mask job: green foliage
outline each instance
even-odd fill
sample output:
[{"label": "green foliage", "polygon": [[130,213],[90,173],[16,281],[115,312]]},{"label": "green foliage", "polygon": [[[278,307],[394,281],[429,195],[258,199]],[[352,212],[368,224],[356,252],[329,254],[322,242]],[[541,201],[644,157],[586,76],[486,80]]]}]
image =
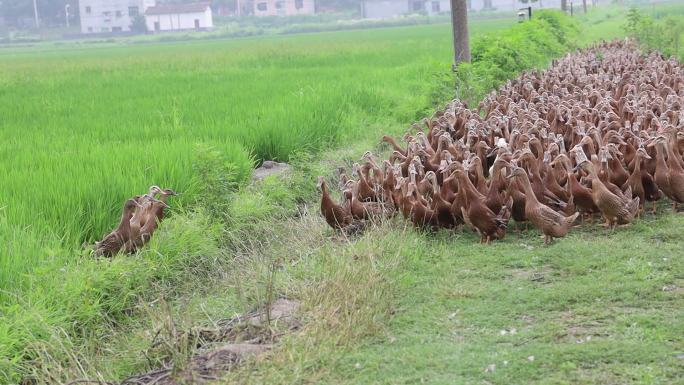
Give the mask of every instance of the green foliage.
[{"label": "green foliage", "polygon": [[4,300],[0,307],[0,383],[17,383],[19,375],[30,375],[35,366],[25,364],[39,352],[47,348],[56,356],[52,358],[58,361],[68,359],[59,355],[69,353],[46,345],[51,338],[63,334],[78,341],[79,336],[96,335],[114,324],[126,323],[140,300],[154,300],[160,292],[170,297],[189,278],[196,279],[214,274],[223,262],[219,255],[220,229],[202,209],[189,212],[175,212],[160,226],[149,246],[137,255],[129,257],[118,257],[111,260],[96,260],[88,256],[76,259],[76,263],[62,265],[60,260],[45,261],[29,275],[28,290],[12,301]]},{"label": "green foliage", "polygon": [[249,179],[254,163],[249,155],[239,143],[229,142],[219,150],[208,144],[198,144],[196,151],[196,158],[193,165],[194,179],[193,185],[198,191],[195,204],[204,206],[216,219],[225,219],[224,216],[230,204],[229,196]]},{"label": "green foliage", "polygon": [[681,15],[684,15],[684,6],[677,4],[670,4],[655,8],[634,6],[629,9],[623,28],[627,35],[637,40],[642,49],[658,51],[666,56],[674,56],[680,59],[684,59],[684,47],[682,47],[682,36],[684,33],[684,20]]},{"label": "green foliage", "polygon": [[227,383],[253,384],[280,383],[373,384],[418,383],[439,384],[454,383],[533,384],[596,384],[600,383],[681,384],[681,330],[684,324],[681,296],[684,245],[675,234],[684,224],[684,217],[667,213],[663,204],[657,218],[647,215],[631,227],[612,232],[596,224],[577,229],[551,246],[545,246],[537,231],[508,235],[505,240],[491,245],[477,245],[478,236],[469,230],[423,235],[396,223],[376,229],[350,242],[329,242],[298,257],[282,273],[294,298],[303,299],[307,327],[299,334],[284,342],[268,359],[231,373]]},{"label": "green foliage", "polygon": [[550,60],[575,47],[575,40],[578,33],[578,28],[576,22],[557,11],[539,11],[532,20],[517,25],[508,29],[506,34],[486,35],[474,39],[471,45],[472,62],[459,65],[457,72],[457,92],[459,97],[471,100],[478,100],[506,80],[514,77],[523,70],[545,66]]},{"label": "green foliage", "polygon": [[641,21],[641,17],[640,13],[638,9],[634,7],[629,9],[626,18],[626,22],[624,28],[625,32],[630,36],[635,37],[638,30],[639,25]]}]

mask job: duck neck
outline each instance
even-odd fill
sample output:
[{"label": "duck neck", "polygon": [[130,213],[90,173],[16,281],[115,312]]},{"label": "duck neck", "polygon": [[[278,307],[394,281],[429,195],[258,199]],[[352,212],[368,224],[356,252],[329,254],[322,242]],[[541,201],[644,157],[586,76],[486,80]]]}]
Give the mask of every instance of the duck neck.
[{"label": "duck neck", "polygon": [[483,169],[481,166],[481,164],[477,164],[475,168],[475,176],[477,184],[477,188],[479,192],[483,189],[486,189],[486,180],[484,176]]},{"label": "duck neck", "polygon": [[118,228],[119,231],[127,231],[130,227],[130,221],[133,215],[133,214],[132,210],[131,210],[126,209],[122,215]]},{"label": "duck neck", "polygon": [[592,190],[602,185],[605,189],[605,186],[602,181],[599,177],[594,167],[590,167],[588,171],[588,174],[591,179],[592,186]]},{"label": "duck neck", "polygon": [[534,155],[538,165],[544,164],[543,163],[543,157],[544,151],[541,142],[535,141],[534,140],[533,146],[532,144],[531,150],[533,150]]},{"label": "duck neck", "polygon": [[531,173],[534,178],[540,177],[539,165],[534,157],[532,157],[528,160],[530,175]]},{"label": "duck neck", "polygon": [[438,140],[437,149],[436,147],[435,153],[433,159],[434,161],[436,158],[437,162],[441,157],[442,152],[444,149],[444,140]]},{"label": "duck neck", "polygon": [[610,172],[608,161],[607,160],[601,162],[601,173],[604,179],[605,177],[605,179],[609,178]]},{"label": "duck neck", "polygon": [[595,148],[593,142],[593,140],[586,142],[586,145],[588,149],[588,154],[590,154],[589,156],[596,154]]},{"label": "duck neck", "polygon": [[[131,217],[128,222],[131,223],[138,224],[142,218],[145,212],[147,212],[147,208],[140,208],[135,211],[135,212]],[[122,222],[124,219],[122,215],[122,217]]]},{"label": "duck neck", "polygon": [[530,202],[535,204],[538,205],[539,203],[535,194],[532,188],[531,184],[527,175],[522,175],[517,178],[521,181],[523,189],[525,193],[526,197],[525,196],[526,202]]},{"label": "duck neck", "polygon": [[638,154],[636,154],[635,159],[634,169],[633,174],[636,175],[640,175],[641,173],[641,168],[642,156]]},{"label": "duck neck", "polygon": [[462,174],[458,174],[457,178],[460,180],[459,187],[459,193],[463,193],[464,204],[467,208],[470,203],[475,197],[475,195],[473,191],[474,187],[470,181],[469,177],[464,173]]},{"label": "duck neck", "polygon": [[322,197],[323,201],[332,203],[332,200],[329,194],[327,183],[323,182],[321,186],[322,192]]},{"label": "duck neck", "polygon": [[668,156],[667,163],[668,161],[668,167],[672,170],[678,172],[684,172],[684,170],[682,167],[678,157],[675,153],[673,149],[673,146],[668,144],[666,147]]},{"label": "duck neck", "polygon": [[657,143],[656,148],[656,169],[660,169],[666,171],[668,170],[668,166],[665,160],[665,156],[662,148],[663,146]]},{"label": "duck neck", "polygon": [[501,178],[501,172],[502,166],[496,163],[493,165],[492,172],[492,176],[491,174],[489,189],[495,188],[499,193],[499,189]]},{"label": "duck neck", "polygon": [[572,190],[578,183],[574,173],[571,171],[567,171],[567,180],[566,189],[568,193],[572,194]]},{"label": "duck neck", "polygon": [[405,150],[401,148],[395,140],[390,136],[384,136],[384,138],[383,139],[392,146],[394,150],[399,151],[400,153],[405,151]]},{"label": "duck neck", "polygon": [[430,178],[429,181],[433,189],[433,197],[435,197],[439,196],[440,190],[440,188],[437,182],[437,181],[432,178]]},{"label": "duck neck", "polygon": [[394,177],[394,173],[391,169],[387,171],[384,180],[385,185],[390,186],[391,186],[390,189],[394,187],[396,181]]}]

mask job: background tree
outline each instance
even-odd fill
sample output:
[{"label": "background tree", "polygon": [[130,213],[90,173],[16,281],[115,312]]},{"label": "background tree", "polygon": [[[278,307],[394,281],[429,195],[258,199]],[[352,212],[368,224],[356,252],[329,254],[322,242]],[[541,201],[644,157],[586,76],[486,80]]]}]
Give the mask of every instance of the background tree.
[{"label": "background tree", "polygon": [[147,31],[147,26],[146,21],[144,16],[139,14],[139,15],[135,16],[132,21],[130,27],[131,31],[138,33],[146,33]]},{"label": "background tree", "polygon": [[[70,4],[70,21],[78,20],[78,0],[36,0],[38,10],[38,14],[41,26],[62,26],[66,24],[65,13],[65,5]],[[33,0],[0,0],[0,12],[4,17],[7,24],[16,27],[22,27],[26,28],[35,26],[33,21],[34,15],[33,4]]]}]

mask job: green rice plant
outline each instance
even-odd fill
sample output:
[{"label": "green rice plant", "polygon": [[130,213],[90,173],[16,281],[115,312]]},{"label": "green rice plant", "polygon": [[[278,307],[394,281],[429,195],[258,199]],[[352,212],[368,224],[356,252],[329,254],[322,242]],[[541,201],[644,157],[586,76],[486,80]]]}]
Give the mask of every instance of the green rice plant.
[{"label": "green rice plant", "polygon": [[[0,288],[20,290],[25,275],[49,256],[66,261],[85,244],[91,244],[116,225],[124,200],[157,184],[183,193],[177,202],[183,206],[196,201],[208,188],[198,185],[197,165],[207,158],[202,146],[207,144],[220,153],[221,162],[233,164],[235,187],[244,182],[254,164],[267,159],[287,161],[293,152],[313,152],[352,139],[363,133],[371,122],[405,121],[414,117],[416,110],[430,103],[427,99],[436,62],[448,63],[450,52],[448,25],[433,25],[409,28],[300,36],[139,46],[42,46],[33,49],[13,48],[0,53],[0,203],[3,218],[0,233],[14,240],[4,242],[0,262]],[[474,31],[500,27],[489,20]]]}]

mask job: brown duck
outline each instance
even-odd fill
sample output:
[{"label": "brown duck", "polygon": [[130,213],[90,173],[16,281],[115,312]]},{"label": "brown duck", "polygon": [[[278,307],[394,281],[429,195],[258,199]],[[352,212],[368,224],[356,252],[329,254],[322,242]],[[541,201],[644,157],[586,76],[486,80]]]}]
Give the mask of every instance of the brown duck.
[{"label": "brown duck", "polygon": [[527,197],[525,207],[525,214],[527,219],[545,235],[545,244],[550,244],[554,238],[564,237],[568,232],[572,224],[579,215],[577,212],[569,216],[564,216],[538,201],[534,193],[526,172],[521,168],[515,168],[509,177],[518,179],[522,186]]},{"label": "brown duck", "polygon": [[330,197],[327,185],[323,176],[318,176],[318,187],[322,190],[321,206],[321,212],[329,226],[336,230],[339,230],[349,225],[352,221],[352,217],[350,212],[337,203]]},{"label": "brown duck", "polygon": [[585,159],[578,165],[589,173],[592,179],[592,198],[606,220],[606,225],[612,229],[619,224],[628,224],[632,222],[639,208],[639,199],[638,197],[631,200],[627,200],[611,192],[600,179],[597,174],[592,163]]},{"label": "brown duck", "polygon": [[484,204],[484,200],[475,189],[473,185],[466,181],[468,178],[463,171],[458,169],[454,172],[465,191],[465,206],[461,208],[463,218],[464,222],[476,230],[481,238],[479,243],[489,243],[491,240],[504,238],[510,214],[510,209],[505,205],[497,215]]},{"label": "brown duck", "polygon": [[127,241],[130,239],[130,221],[136,209],[142,208],[134,199],[130,199],[125,202],[120,222],[117,228],[106,236],[100,241],[95,243],[94,256],[103,256],[111,258],[122,249]]}]

